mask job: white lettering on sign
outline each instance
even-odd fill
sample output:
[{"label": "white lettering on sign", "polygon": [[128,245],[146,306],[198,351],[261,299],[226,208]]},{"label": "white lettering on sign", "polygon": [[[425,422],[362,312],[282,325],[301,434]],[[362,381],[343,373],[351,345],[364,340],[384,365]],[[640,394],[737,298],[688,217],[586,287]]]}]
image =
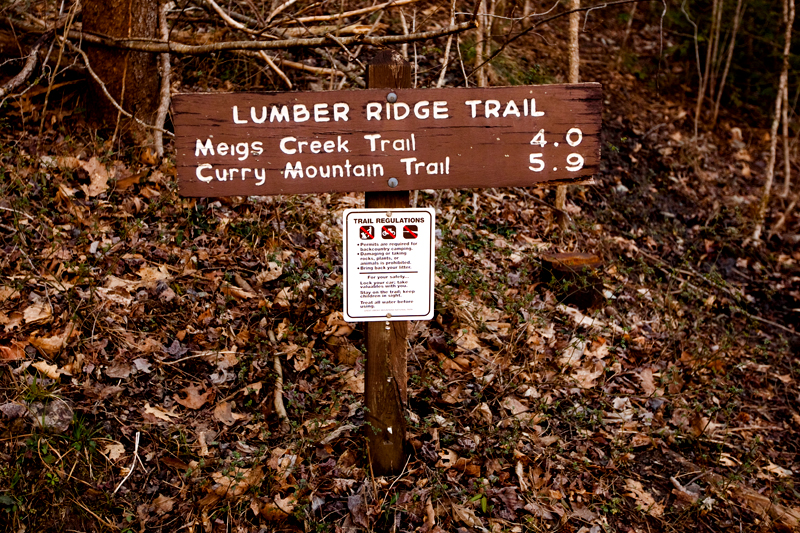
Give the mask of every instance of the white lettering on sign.
[{"label": "white lettering on sign", "polygon": [[415,134],[412,133],[409,138],[391,139],[383,139],[380,134],[363,135],[370,143],[370,151],[374,152],[377,151],[386,152],[388,147],[395,151],[416,151],[416,143]]},{"label": "white lettering on sign", "polygon": [[347,152],[351,151],[347,148],[348,140],[343,140],[340,134],[335,142],[331,140],[323,141],[314,140],[312,141],[299,140],[291,136],[282,138],[279,144],[279,149],[284,153],[288,155],[293,155],[297,153],[309,153],[318,154],[320,153]]},{"label": "white lettering on sign", "polygon": [[498,100],[468,100],[463,103],[470,108],[471,114],[471,118],[476,118],[479,116],[478,107],[483,103],[483,110],[482,114],[484,118],[500,118],[500,109],[503,108],[502,117],[507,117],[511,115],[518,118],[531,116],[532,117],[540,117],[546,114],[542,111],[537,111],[535,98],[523,99],[522,105],[523,109],[521,114],[517,104],[513,99],[506,102],[505,106]]},{"label": "white lettering on sign", "polygon": [[406,174],[410,176],[412,174],[417,175],[421,173],[420,171],[422,168],[423,173],[429,175],[446,174],[450,174],[450,159],[448,155],[443,162],[418,162],[416,158],[404,158],[400,160],[405,166]]},{"label": "white lettering on sign", "polygon": [[[251,143],[243,142],[232,144],[221,142],[216,145],[216,153],[220,155],[228,155],[237,156],[238,161],[245,161],[250,155],[259,156],[263,153],[263,143],[260,141],[255,141]],[[195,153],[195,157],[206,156],[215,156],[215,148],[210,138],[203,142],[199,139],[196,140]]]},{"label": "white lettering on sign", "polygon": [[318,177],[325,178],[348,177],[376,177],[384,175],[384,167],[381,163],[352,164],[348,158],[343,165],[304,165],[299,160],[293,165],[288,161],[283,171],[284,179],[290,179],[307,178],[312,179]]},{"label": "white lettering on sign", "polygon": [[[569,124],[572,108],[553,107],[549,92],[525,88],[524,92],[483,91],[477,92],[437,92],[424,93],[428,100],[407,99],[402,89],[396,92],[404,101],[387,102],[384,95],[369,94],[376,101],[350,100],[350,104],[335,101],[343,96],[262,98],[243,95],[236,105],[228,104],[218,108],[228,124],[213,130],[215,134],[193,134],[181,149],[186,156],[195,156],[186,179],[204,183],[246,182],[258,186],[267,194],[274,194],[274,183],[300,180],[350,178],[356,189],[363,183],[370,188],[399,185],[393,180],[376,180],[383,177],[400,178],[401,188],[428,182],[435,188],[437,175],[445,185],[470,172],[474,161],[469,153],[509,158],[501,166],[507,170],[509,160],[513,162],[510,172],[548,179],[551,171],[570,177],[589,166],[596,165],[596,130],[588,130],[584,139],[583,123]],[[535,120],[546,112],[538,109],[535,94],[539,96],[539,108],[546,105],[548,120]],[[350,121],[351,104],[355,108],[354,124],[335,124]],[[306,190],[314,187],[298,184],[295,188]],[[292,190],[291,186],[280,185],[280,190]],[[351,178],[366,178],[360,182]]]},{"label": "white lettering on sign", "polygon": [[320,123],[334,121],[349,121],[349,104],[340,102],[332,105],[325,103],[318,103],[313,105],[313,113],[303,104],[296,104],[291,107],[291,113],[288,105],[272,105],[268,110],[267,106],[263,106],[259,109],[251,105],[249,114],[250,120],[240,117],[239,106],[232,106],[232,115],[234,124],[247,124],[251,121],[255,124],[264,124],[269,117],[269,122],[294,122],[299,123],[308,121],[313,117],[314,122]]},{"label": "white lettering on sign", "polygon": [[[367,120],[404,120],[412,115],[412,110],[408,104],[400,102],[392,104],[391,103],[370,102],[366,104],[365,111]],[[425,120],[431,117],[434,119],[445,119],[449,118],[449,112],[446,101],[434,101],[431,105],[431,102],[423,100],[416,103],[413,107],[413,116],[418,119]]]}]

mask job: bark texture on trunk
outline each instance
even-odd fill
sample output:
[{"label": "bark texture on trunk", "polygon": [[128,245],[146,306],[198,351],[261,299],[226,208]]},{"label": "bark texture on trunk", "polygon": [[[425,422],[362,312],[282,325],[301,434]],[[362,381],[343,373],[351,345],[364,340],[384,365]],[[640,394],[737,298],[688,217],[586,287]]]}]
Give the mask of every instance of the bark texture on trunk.
[{"label": "bark texture on trunk", "polygon": [[[92,68],[103,81],[109,92],[124,109],[148,124],[153,124],[157,112],[159,97],[159,75],[156,54],[118,50],[96,46],[88,46],[87,52]],[[84,0],[82,14],[83,29],[88,32],[96,33],[118,38],[142,38],[155,39],[158,35],[158,0]],[[90,122],[99,127],[115,127],[118,113],[97,85],[93,82],[93,94],[88,101],[87,112]],[[121,116],[120,130],[135,142],[141,144],[149,140],[151,133],[133,121]]]}]

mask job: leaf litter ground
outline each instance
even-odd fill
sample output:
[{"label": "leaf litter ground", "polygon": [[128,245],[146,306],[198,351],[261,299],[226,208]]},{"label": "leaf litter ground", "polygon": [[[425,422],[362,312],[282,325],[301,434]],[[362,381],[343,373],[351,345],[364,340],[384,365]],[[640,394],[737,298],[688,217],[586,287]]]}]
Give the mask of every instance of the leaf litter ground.
[{"label": "leaf litter ground", "polygon": [[[547,191],[515,189],[420,191],[416,204],[438,210],[436,320],[412,324],[408,339],[410,460],[399,477],[372,476],[363,436],[364,328],[341,318],[341,213],[364,203],[361,194],[191,200],[176,197],[170,159],[160,166],[106,156],[98,146],[75,147],[59,141],[37,155],[23,141],[4,140],[0,186],[0,357],[2,363],[0,504],[10,531],[40,530],[285,531],[686,531],[764,531],[797,529],[800,513],[797,486],[798,377],[797,334],[798,285],[797,218],[760,247],[744,245],[763,172],[764,146],[708,136],[691,143],[684,102],[637,105],[622,96],[644,90],[633,76],[596,73],[606,90],[603,169],[595,185],[573,189],[570,198],[571,229],[563,233],[554,226]],[[552,280],[543,266],[543,255],[555,251],[591,251],[605,260],[596,274]],[[589,290],[602,295],[589,302],[573,297]]]}]

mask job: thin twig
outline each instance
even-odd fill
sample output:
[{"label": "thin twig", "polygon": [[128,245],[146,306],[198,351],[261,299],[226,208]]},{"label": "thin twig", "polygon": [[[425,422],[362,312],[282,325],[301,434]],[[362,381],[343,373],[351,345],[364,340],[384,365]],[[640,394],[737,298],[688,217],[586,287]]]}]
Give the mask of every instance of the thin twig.
[{"label": "thin twig", "polygon": [[715,124],[718,117],[721,100],[724,88],[726,83],[732,60],[738,29],[743,17],[743,0],[737,0],[737,4],[735,10],[730,44],[729,45],[725,64],[721,78],[719,87],[714,105],[714,109],[712,119],[712,126]]},{"label": "thin twig", "polygon": [[[304,64],[304,63],[292,61],[282,58],[273,58],[277,65],[281,67],[304,71],[323,76],[327,76],[334,75],[344,77],[348,75],[341,70],[322,67],[317,67]],[[249,56],[257,56],[259,57],[258,52],[246,51],[245,51],[239,53]]]},{"label": "thin twig", "polygon": [[353,72],[353,69],[347,67],[325,50],[320,48],[318,48],[313,51],[327,59],[341,72],[349,79],[362,88],[366,87],[366,84],[362,77],[360,77]]},{"label": "thin twig", "polygon": [[249,29],[243,24],[235,20],[221,7],[213,0],[205,0],[206,4],[208,4],[222,19],[226,24],[238,30],[243,31],[247,33],[258,33],[254,31]]},{"label": "thin twig", "polygon": [[[402,9],[400,9],[400,16],[401,26],[403,30],[403,34],[406,35],[410,34],[408,25],[406,20],[405,15]],[[404,43],[401,47],[401,53],[407,62],[409,58],[408,53],[408,44]]]},{"label": "thin twig", "polygon": [[[58,59],[50,77],[41,112],[41,120],[37,138],[39,143],[42,138],[42,134],[46,117],[46,112],[49,101],[49,98],[62,60],[64,48],[64,44],[62,43],[59,49]],[[64,29],[64,33],[67,34],[75,16],[76,5],[71,8],[69,17]]]},{"label": "thin twig", "polygon": [[145,128],[156,130],[166,134],[170,136],[174,136],[174,134],[162,128],[147,124],[123,109],[110,94],[103,82],[91,67],[88,57],[85,52],[73,44],[67,39],[58,37],[58,39],[64,42],[74,51],[81,55],[83,59],[88,72],[101,88],[104,94],[109,100],[115,108],[128,118],[130,118]]},{"label": "thin twig", "polygon": [[263,59],[272,70],[282,79],[289,89],[293,89],[293,84],[284,72],[278,67],[270,56],[268,56],[263,50],[258,52],[259,57]]},{"label": "thin twig", "polygon": [[[573,10],[568,10],[540,20],[508,39],[500,46],[487,58],[483,60],[480,64],[476,65],[470,73],[470,77],[486,64],[490,62],[504,51],[506,47],[518,39],[531,32],[540,26],[559,18],[570,14]],[[661,0],[618,0],[587,7],[583,7],[575,11],[584,12],[589,12],[594,10],[632,3],[639,2],[652,2]]]},{"label": "thin twig", "polygon": [[780,231],[793,210],[796,206],[798,202],[798,195],[797,194],[793,200],[781,216],[777,223],[771,228],[769,235],[771,236],[775,234]]},{"label": "thin twig", "polygon": [[34,220],[34,217],[24,212],[13,209],[0,206],[0,210],[2,210],[6,211],[25,216],[26,217],[30,220]]},{"label": "thin twig", "polygon": [[288,0],[275,9],[275,10],[271,12],[267,18],[267,22],[269,22],[276,17],[276,16],[296,2],[296,0]]},{"label": "thin twig", "polygon": [[3,97],[23,84],[31,75],[36,65],[38,58],[38,53],[39,49],[49,36],[45,32],[37,41],[32,48],[22,69],[16,76],[4,84],[0,89],[0,97]]},{"label": "thin twig", "polygon": [[131,466],[127,474],[114,490],[112,494],[116,494],[117,492],[128,479],[134,471],[137,460],[141,463],[141,461],[138,456],[138,452],[140,436],[140,432],[138,430],[135,437],[134,459]]},{"label": "thin twig", "polygon": [[[719,286],[699,273],[690,270],[680,269],[675,269],[664,261],[636,247],[638,253],[656,263],[658,268],[669,277],[676,277],[669,271],[672,269],[686,275],[691,276],[704,281],[734,297],[737,296],[733,291],[725,287]],[[798,332],[788,327],[781,324],[750,313],[740,307],[730,304],[729,308],[733,311],[739,312],[751,319],[767,324],[794,335],[798,335]],[[681,280],[700,292],[708,294],[710,293],[697,286]]]},{"label": "thin twig", "polygon": [[[160,95],[160,101],[156,117],[155,127],[158,128],[155,132],[154,137],[156,152],[158,159],[163,158],[164,154],[163,137],[163,131],[169,109],[171,98],[170,90],[171,70],[170,53],[164,53],[160,55],[161,78]],[[167,20],[168,4],[164,3],[161,8],[159,15],[159,28],[161,40],[169,41],[169,29]]]},{"label": "thin twig", "polygon": [[101,517],[94,512],[79,501],[73,498],[71,501],[96,518],[100,522],[104,524],[107,527],[112,530],[117,530],[118,528],[116,525]]},{"label": "thin twig", "polygon": [[390,7],[397,7],[417,2],[418,0],[394,0],[391,1],[365,8],[358,9],[346,12],[339,13],[332,15],[321,15],[317,16],[301,17],[293,20],[300,23],[316,22],[338,20],[354,16],[367,14]]},{"label": "thin twig", "polygon": [[[453,39],[453,35],[452,34],[448,36],[445,48],[444,56],[442,62],[442,67],[439,78],[435,87],[439,88],[443,87],[445,82],[445,77],[449,62],[449,57]],[[455,0],[453,0],[452,4],[450,22],[451,25],[455,23]]]},{"label": "thin twig", "polygon": [[[283,401],[283,374],[278,351],[273,356],[273,367],[276,374],[276,378],[274,394],[274,405],[276,412],[281,419],[289,423],[289,419]],[[269,329],[268,336],[271,344],[275,347],[277,347],[277,341],[273,331]]]},{"label": "thin twig", "polygon": [[[89,43],[130,50],[157,53],[170,53],[186,55],[204,55],[214,52],[244,50],[281,50],[295,48],[336,47],[363,44],[381,46],[424,41],[466,31],[475,27],[475,21],[468,21],[440,29],[403,35],[392,35],[375,37],[360,35],[340,37],[335,41],[326,36],[307,38],[297,38],[268,41],[229,41],[203,45],[189,45],[181,43],[139,38],[125,39],[118,39],[107,36],[75,30],[70,30],[66,36]],[[15,23],[26,31],[33,33],[42,33],[40,28],[25,24]],[[625,0],[626,2],[640,0]]]}]

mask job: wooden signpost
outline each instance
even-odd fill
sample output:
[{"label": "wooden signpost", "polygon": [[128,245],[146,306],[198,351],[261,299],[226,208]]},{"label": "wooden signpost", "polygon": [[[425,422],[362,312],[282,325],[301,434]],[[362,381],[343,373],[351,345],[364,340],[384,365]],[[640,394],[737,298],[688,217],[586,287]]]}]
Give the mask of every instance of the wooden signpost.
[{"label": "wooden signpost", "polygon": [[[481,88],[411,89],[411,66],[394,51],[382,51],[367,67],[369,90],[295,93],[177,94],[173,99],[178,186],[182,196],[211,197],[365,191],[365,208],[408,209],[410,190],[422,189],[503,187],[582,182],[598,172],[600,158],[601,86],[595,83]],[[406,322],[388,320],[366,324],[367,358],[365,384],[366,431],[373,470],[377,475],[398,473],[406,463],[404,410],[407,403]]]}]

